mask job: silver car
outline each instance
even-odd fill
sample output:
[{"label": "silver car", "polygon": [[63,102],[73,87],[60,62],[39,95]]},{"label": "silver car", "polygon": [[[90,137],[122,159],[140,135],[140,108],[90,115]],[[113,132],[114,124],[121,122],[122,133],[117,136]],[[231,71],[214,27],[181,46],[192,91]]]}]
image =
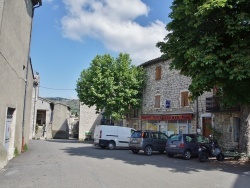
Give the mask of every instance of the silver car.
[{"label": "silver car", "polygon": [[159,151],[160,153],[164,153],[165,149],[165,147],[168,137],[167,135],[161,132],[157,131],[135,131],[131,136],[129,143],[129,147],[132,151],[132,152],[136,154],[139,153],[140,150],[143,150],[145,155],[150,155],[154,152],[152,151]]}]

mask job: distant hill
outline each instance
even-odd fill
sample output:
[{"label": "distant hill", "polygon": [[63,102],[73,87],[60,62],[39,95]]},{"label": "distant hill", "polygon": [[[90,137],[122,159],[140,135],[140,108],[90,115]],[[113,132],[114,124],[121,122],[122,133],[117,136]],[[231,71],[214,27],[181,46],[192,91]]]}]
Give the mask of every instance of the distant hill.
[{"label": "distant hill", "polygon": [[71,108],[71,114],[76,114],[76,112],[79,116],[80,112],[80,103],[78,99],[69,99],[58,97],[47,97],[49,98],[45,98],[51,101],[58,102],[59,102],[68,106]]}]

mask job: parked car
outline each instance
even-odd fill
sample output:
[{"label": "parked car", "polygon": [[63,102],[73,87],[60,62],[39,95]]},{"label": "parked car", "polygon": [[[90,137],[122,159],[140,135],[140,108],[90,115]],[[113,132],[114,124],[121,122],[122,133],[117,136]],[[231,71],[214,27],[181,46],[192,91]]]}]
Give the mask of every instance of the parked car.
[{"label": "parked car", "polygon": [[94,133],[94,140],[93,145],[95,146],[99,146],[104,149],[105,148],[109,148],[107,149],[112,150],[116,148],[117,147],[124,147],[128,148],[129,140],[131,135],[135,130],[135,129],[127,127],[118,126],[106,125],[96,125]]},{"label": "parked car", "polygon": [[169,137],[167,142],[166,145],[166,152],[169,157],[173,157],[174,155],[181,154],[184,159],[188,160],[193,156],[198,156],[198,151],[200,142],[201,143],[209,143],[209,139],[201,135],[197,134],[174,134]]},{"label": "parked car", "polygon": [[129,143],[129,149],[131,149],[133,153],[137,154],[141,150],[143,150],[145,155],[150,155],[154,152],[152,151],[159,151],[160,153],[164,153],[165,149],[166,142],[168,137],[167,135],[161,132],[157,131],[135,131],[131,136]]}]

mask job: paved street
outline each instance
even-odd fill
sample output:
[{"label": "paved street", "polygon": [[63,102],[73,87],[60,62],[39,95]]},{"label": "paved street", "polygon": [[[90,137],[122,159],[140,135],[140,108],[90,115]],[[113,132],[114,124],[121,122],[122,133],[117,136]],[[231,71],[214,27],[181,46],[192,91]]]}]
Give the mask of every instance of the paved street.
[{"label": "paved street", "polygon": [[196,157],[188,161],[182,159],[178,157],[173,158],[169,158],[164,154],[155,153],[153,156],[144,156],[143,153],[134,154],[129,150],[104,150],[97,147],[93,147],[91,143],[86,143],[75,140],[31,140],[29,146],[29,150],[10,161],[6,167],[0,171],[0,188],[36,187],[57,188],[71,187],[76,188],[80,187],[87,188],[125,188],[130,187],[145,188],[152,187],[157,188],[166,187],[179,188],[177,187],[200,188],[244,188],[249,187],[250,181],[250,165],[231,164],[228,161],[220,162],[213,160],[206,163],[200,163]]}]

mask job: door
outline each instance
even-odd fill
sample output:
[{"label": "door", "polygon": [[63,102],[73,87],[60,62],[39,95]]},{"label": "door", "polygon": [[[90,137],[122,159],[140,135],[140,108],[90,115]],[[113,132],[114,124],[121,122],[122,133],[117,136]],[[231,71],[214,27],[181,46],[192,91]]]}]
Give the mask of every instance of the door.
[{"label": "door", "polygon": [[211,117],[203,117],[202,120],[203,130],[203,134],[205,137],[209,137],[209,135],[212,135],[211,124]]},{"label": "door", "polygon": [[159,144],[159,151],[165,151],[166,141],[167,143],[167,138],[168,138],[166,134],[160,133],[159,134],[159,138],[158,136]]},{"label": "door", "polygon": [[14,111],[14,109],[10,108],[8,108],[7,112],[7,116],[5,126],[5,139],[4,146],[8,152],[9,147],[10,137],[11,124]]},{"label": "door", "polygon": [[131,136],[132,132],[133,129],[132,129],[125,127],[118,127],[118,141],[117,146],[124,147],[128,147],[129,143],[129,140]]},{"label": "door", "polygon": [[180,123],[179,128],[179,134],[187,134],[188,132],[186,123],[185,125],[181,125]]},{"label": "door", "polygon": [[4,145],[6,150],[8,151],[10,139],[10,127],[12,119],[8,119],[6,120],[5,133],[5,144]]},{"label": "door", "polygon": [[160,147],[160,141],[158,132],[151,132],[150,136],[151,140],[151,145],[153,146],[153,150],[158,151]]}]

